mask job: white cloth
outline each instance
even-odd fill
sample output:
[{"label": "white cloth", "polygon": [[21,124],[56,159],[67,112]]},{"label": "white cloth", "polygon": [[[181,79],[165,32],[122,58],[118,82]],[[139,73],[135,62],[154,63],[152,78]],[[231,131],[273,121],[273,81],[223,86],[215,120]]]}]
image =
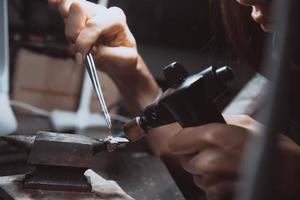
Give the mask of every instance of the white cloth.
[{"label": "white cloth", "polygon": [[134,200],[132,197],[125,193],[122,189],[116,182],[111,180],[107,180],[102,177],[89,168],[84,174],[86,176],[87,180],[90,184],[92,187],[92,192],[96,193],[98,195],[102,198],[108,200]]},{"label": "white cloth", "polygon": [[239,93],[223,111],[223,114],[232,115],[247,114],[245,115],[253,116],[257,111],[261,105],[262,102],[267,92],[270,87],[270,84],[268,80],[263,76],[257,73],[243,88]]}]

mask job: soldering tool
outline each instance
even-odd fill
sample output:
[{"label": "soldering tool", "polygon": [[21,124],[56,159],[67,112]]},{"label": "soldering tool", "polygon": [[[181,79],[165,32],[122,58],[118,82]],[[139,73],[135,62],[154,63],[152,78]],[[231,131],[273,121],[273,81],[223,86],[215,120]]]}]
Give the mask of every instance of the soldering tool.
[{"label": "soldering tool", "polygon": [[221,113],[218,109],[215,103],[216,99],[222,94],[223,94],[227,87],[226,82],[233,79],[233,73],[230,67],[225,66],[220,68],[210,67],[196,74],[189,76],[185,68],[179,62],[175,62],[165,67],[163,71],[169,88],[162,93],[159,98],[142,110],[140,115],[124,125],[124,131],[127,137],[131,141],[136,141],[145,135],[150,129],[154,128],[175,122],[177,122],[183,127],[192,127],[214,122],[225,123],[225,121]]}]

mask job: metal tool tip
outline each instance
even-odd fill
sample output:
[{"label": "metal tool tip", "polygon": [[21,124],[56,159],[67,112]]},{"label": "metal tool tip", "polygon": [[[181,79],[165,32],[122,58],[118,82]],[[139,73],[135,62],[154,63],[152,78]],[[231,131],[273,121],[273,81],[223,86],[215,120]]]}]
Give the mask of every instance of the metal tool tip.
[{"label": "metal tool tip", "polygon": [[129,140],[133,142],[138,140],[144,136],[145,135],[145,131],[144,130],[139,124],[140,117],[137,117],[127,123],[123,126],[123,130],[126,136]]}]

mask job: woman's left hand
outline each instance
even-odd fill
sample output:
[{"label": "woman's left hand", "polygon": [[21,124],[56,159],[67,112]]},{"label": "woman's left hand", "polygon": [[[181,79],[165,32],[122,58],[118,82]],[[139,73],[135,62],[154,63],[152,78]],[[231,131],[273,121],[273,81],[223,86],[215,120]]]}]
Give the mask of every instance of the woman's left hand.
[{"label": "woman's left hand", "polygon": [[[249,117],[244,115],[238,116],[225,116],[227,123],[232,125],[220,124],[216,123],[190,128],[186,128],[182,130],[169,141],[169,151],[181,157],[182,166],[185,170],[193,175],[194,181],[197,186],[206,192],[208,200],[223,200],[232,199],[234,193],[238,183],[240,164],[243,155],[245,144],[250,136],[256,134],[262,125]],[[298,187],[300,178],[299,174],[300,164],[300,147],[294,141],[283,135],[279,135],[278,141],[279,159],[276,165],[276,181],[274,185],[276,192],[285,199],[288,197],[299,197],[299,191]]]},{"label": "woman's left hand", "polygon": [[261,125],[250,117],[245,115],[237,115],[235,116],[224,116],[224,117],[229,125],[216,123],[184,129],[174,136],[169,143],[169,149],[172,153],[181,157],[182,166],[185,170],[193,175],[194,181],[197,186],[206,192],[208,199],[231,199],[236,185],[236,181],[239,176],[239,166],[245,143],[248,137],[259,129]]},{"label": "woman's left hand", "polygon": [[182,165],[185,170],[193,175],[194,183],[200,188],[206,192],[208,199],[231,199],[233,194],[239,170],[239,165],[245,143],[250,133],[247,129],[240,127],[231,125],[219,124],[215,123],[197,127],[183,129],[177,135],[173,137],[169,144],[170,151],[177,155],[181,156]]}]

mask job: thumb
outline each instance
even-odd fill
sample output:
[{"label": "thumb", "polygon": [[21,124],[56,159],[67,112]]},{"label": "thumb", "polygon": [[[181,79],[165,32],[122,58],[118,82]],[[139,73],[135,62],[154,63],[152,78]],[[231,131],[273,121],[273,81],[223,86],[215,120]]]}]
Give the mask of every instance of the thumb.
[{"label": "thumb", "polygon": [[121,65],[128,66],[136,66],[137,61],[138,57],[138,53],[136,49],[135,48],[123,47],[113,47],[103,46],[103,45],[99,47],[94,54],[98,64],[99,64],[100,67],[102,63],[114,63],[121,67],[123,66]]}]

